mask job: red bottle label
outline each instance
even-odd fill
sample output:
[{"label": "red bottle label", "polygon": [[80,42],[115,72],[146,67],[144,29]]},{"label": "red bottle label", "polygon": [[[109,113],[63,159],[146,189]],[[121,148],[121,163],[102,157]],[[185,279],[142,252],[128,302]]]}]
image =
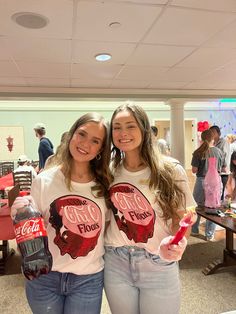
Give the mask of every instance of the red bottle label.
[{"label": "red bottle label", "polygon": [[14,226],[14,227],[16,238],[17,245],[18,244],[22,242],[34,239],[43,236],[47,236],[43,218],[39,217],[33,217],[33,218],[22,221],[15,225]]}]

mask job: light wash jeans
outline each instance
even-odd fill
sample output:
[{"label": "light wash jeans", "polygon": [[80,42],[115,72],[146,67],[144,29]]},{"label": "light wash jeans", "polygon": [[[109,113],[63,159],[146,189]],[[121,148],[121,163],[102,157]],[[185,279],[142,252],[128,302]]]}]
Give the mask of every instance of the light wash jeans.
[{"label": "light wash jeans", "polygon": [[62,273],[53,271],[46,275],[42,275],[38,278],[31,281],[26,281],[26,293],[29,304],[33,313],[36,314],[44,314],[48,313],[53,314],[99,314],[101,309],[104,273],[103,271],[89,275],[77,275],[70,273]]},{"label": "light wash jeans", "polygon": [[180,303],[180,292],[179,269],[177,261],[171,263],[161,260],[158,255],[153,255],[142,249],[136,247],[124,246],[119,248],[110,247],[106,247],[105,260],[105,265],[104,282],[106,295],[111,309],[112,314],[175,314],[179,313]]},{"label": "light wash jeans", "polygon": [[[204,206],[205,202],[205,198],[203,185],[204,181],[204,177],[196,177],[196,179],[193,192],[193,196],[198,206]],[[205,236],[209,238],[213,237],[215,232],[216,224],[208,220],[206,220],[205,231]],[[200,216],[198,215],[197,219],[195,223],[192,227],[192,229],[191,229],[193,233],[199,233]]]}]

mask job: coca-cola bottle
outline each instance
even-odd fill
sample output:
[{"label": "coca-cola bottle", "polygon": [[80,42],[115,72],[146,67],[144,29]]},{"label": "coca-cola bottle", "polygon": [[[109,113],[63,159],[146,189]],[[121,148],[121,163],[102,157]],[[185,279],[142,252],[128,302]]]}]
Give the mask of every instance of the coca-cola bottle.
[{"label": "coca-cola bottle", "polygon": [[[52,256],[48,248],[48,239],[42,216],[40,212],[35,209],[32,205],[32,198],[26,197],[18,197],[15,201],[11,209],[12,216],[14,229],[15,230],[16,240],[19,249],[22,256],[22,263],[21,267],[23,273],[28,280],[32,280],[38,277],[43,274],[47,274],[51,270],[52,264]],[[25,196],[24,192],[20,192],[20,196]]]},{"label": "coca-cola bottle", "polygon": [[205,206],[211,208],[216,208],[221,206],[221,179],[219,173],[218,174],[216,163],[217,159],[214,157],[209,157],[208,160],[208,168],[207,172],[205,176],[204,182],[205,202]]}]

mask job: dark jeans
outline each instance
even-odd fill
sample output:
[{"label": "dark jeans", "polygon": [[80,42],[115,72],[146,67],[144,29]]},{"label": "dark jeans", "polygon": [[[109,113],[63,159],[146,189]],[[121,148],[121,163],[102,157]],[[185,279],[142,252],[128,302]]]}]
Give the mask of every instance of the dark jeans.
[{"label": "dark jeans", "polygon": [[222,191],[221,200],[224,200],[224,194],[225,188],[228,178],[228,174],[224,175],[221,175],[221,179],[223,187]]}]

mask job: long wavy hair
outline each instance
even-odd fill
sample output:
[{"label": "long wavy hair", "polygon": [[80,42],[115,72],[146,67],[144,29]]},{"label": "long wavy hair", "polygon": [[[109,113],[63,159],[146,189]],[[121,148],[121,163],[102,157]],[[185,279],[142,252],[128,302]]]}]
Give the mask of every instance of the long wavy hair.
[{"label": "long wavy hair", "polygon": [[65,131],[61,136],[61,138],[60,143],[56,149],[56,153],[48,157],[44,166],[44,170],[48,169],[55,166],[61,159],[62,149],[66,142],[66,138],[68,134],[67,130],[66,133]]},{"label": "long wavy hair", "polygon": [[201,135],[202,144],[193,152],[193,156],[198,158],[201,159],[206,159],[208,156],[209,158],[210,148],[210,143],[214,138],[214,131],[213,133],[211,129],[209,129],[202,132]]},{"label": "long wavy hair", "polygon": [[125,104],[118,107],[114,112],[111,119],[109,139],[111,144],[113,145],[112,154],[112,169],[114,172],[121,163],[125,157],[124,153],[115,146],[112,137],[112,126],[114,118],[119,112],[128,111],[133,115],[138,125],[142,135],[142,141],[140,145],[140,156],[145,165],[149,167],[151,171],[151,174],[149,180],[149,188],[153,190],[156,195],[156,200],[163,212],[163,218],[166,222],[169,219],[177,216],[176,210],[181,206],[185,206],[185,197],[184,193],[173,178],[174,176],[174,163],[168,161],[154,148],[152,138],[152,132],[147,114],[141,107],[134,104]]},{"label": "long wavy hair", "polygon": [[232,151],[234,152],[231,154],[230,166],[230,170],[232,174],[232,175],[236,180],[236,166],[233,162],[233,160],[236,160],[236,151]]},{"label": "long wavy hair", "polygon": [[108,145],[108,125],[103,116],[98,113],[92,112],[93,113],[88,113],[80,117],[71,127],[61,148],[61,152],[57,164],[61,165],[63,173],[65,177],[65,181],[67,186],[69,190],[72,190],[71,180],[72,170],[73,158],[70,152],[69,146],[72,138],[77,129],[81,126],[87,123],[92,122],[100,124],[101,122],[104,127],[105,131],[105,136],[103,142],[102,147],[99,158],[95,158],[90,161],[91,170],[95,178],[96,186],[91,190],[96,191],[97,197],[104,196],[108,197],[108,191],[110,183],[112,179],[111,173],[109,167],[109,159],[110,149]]}]

